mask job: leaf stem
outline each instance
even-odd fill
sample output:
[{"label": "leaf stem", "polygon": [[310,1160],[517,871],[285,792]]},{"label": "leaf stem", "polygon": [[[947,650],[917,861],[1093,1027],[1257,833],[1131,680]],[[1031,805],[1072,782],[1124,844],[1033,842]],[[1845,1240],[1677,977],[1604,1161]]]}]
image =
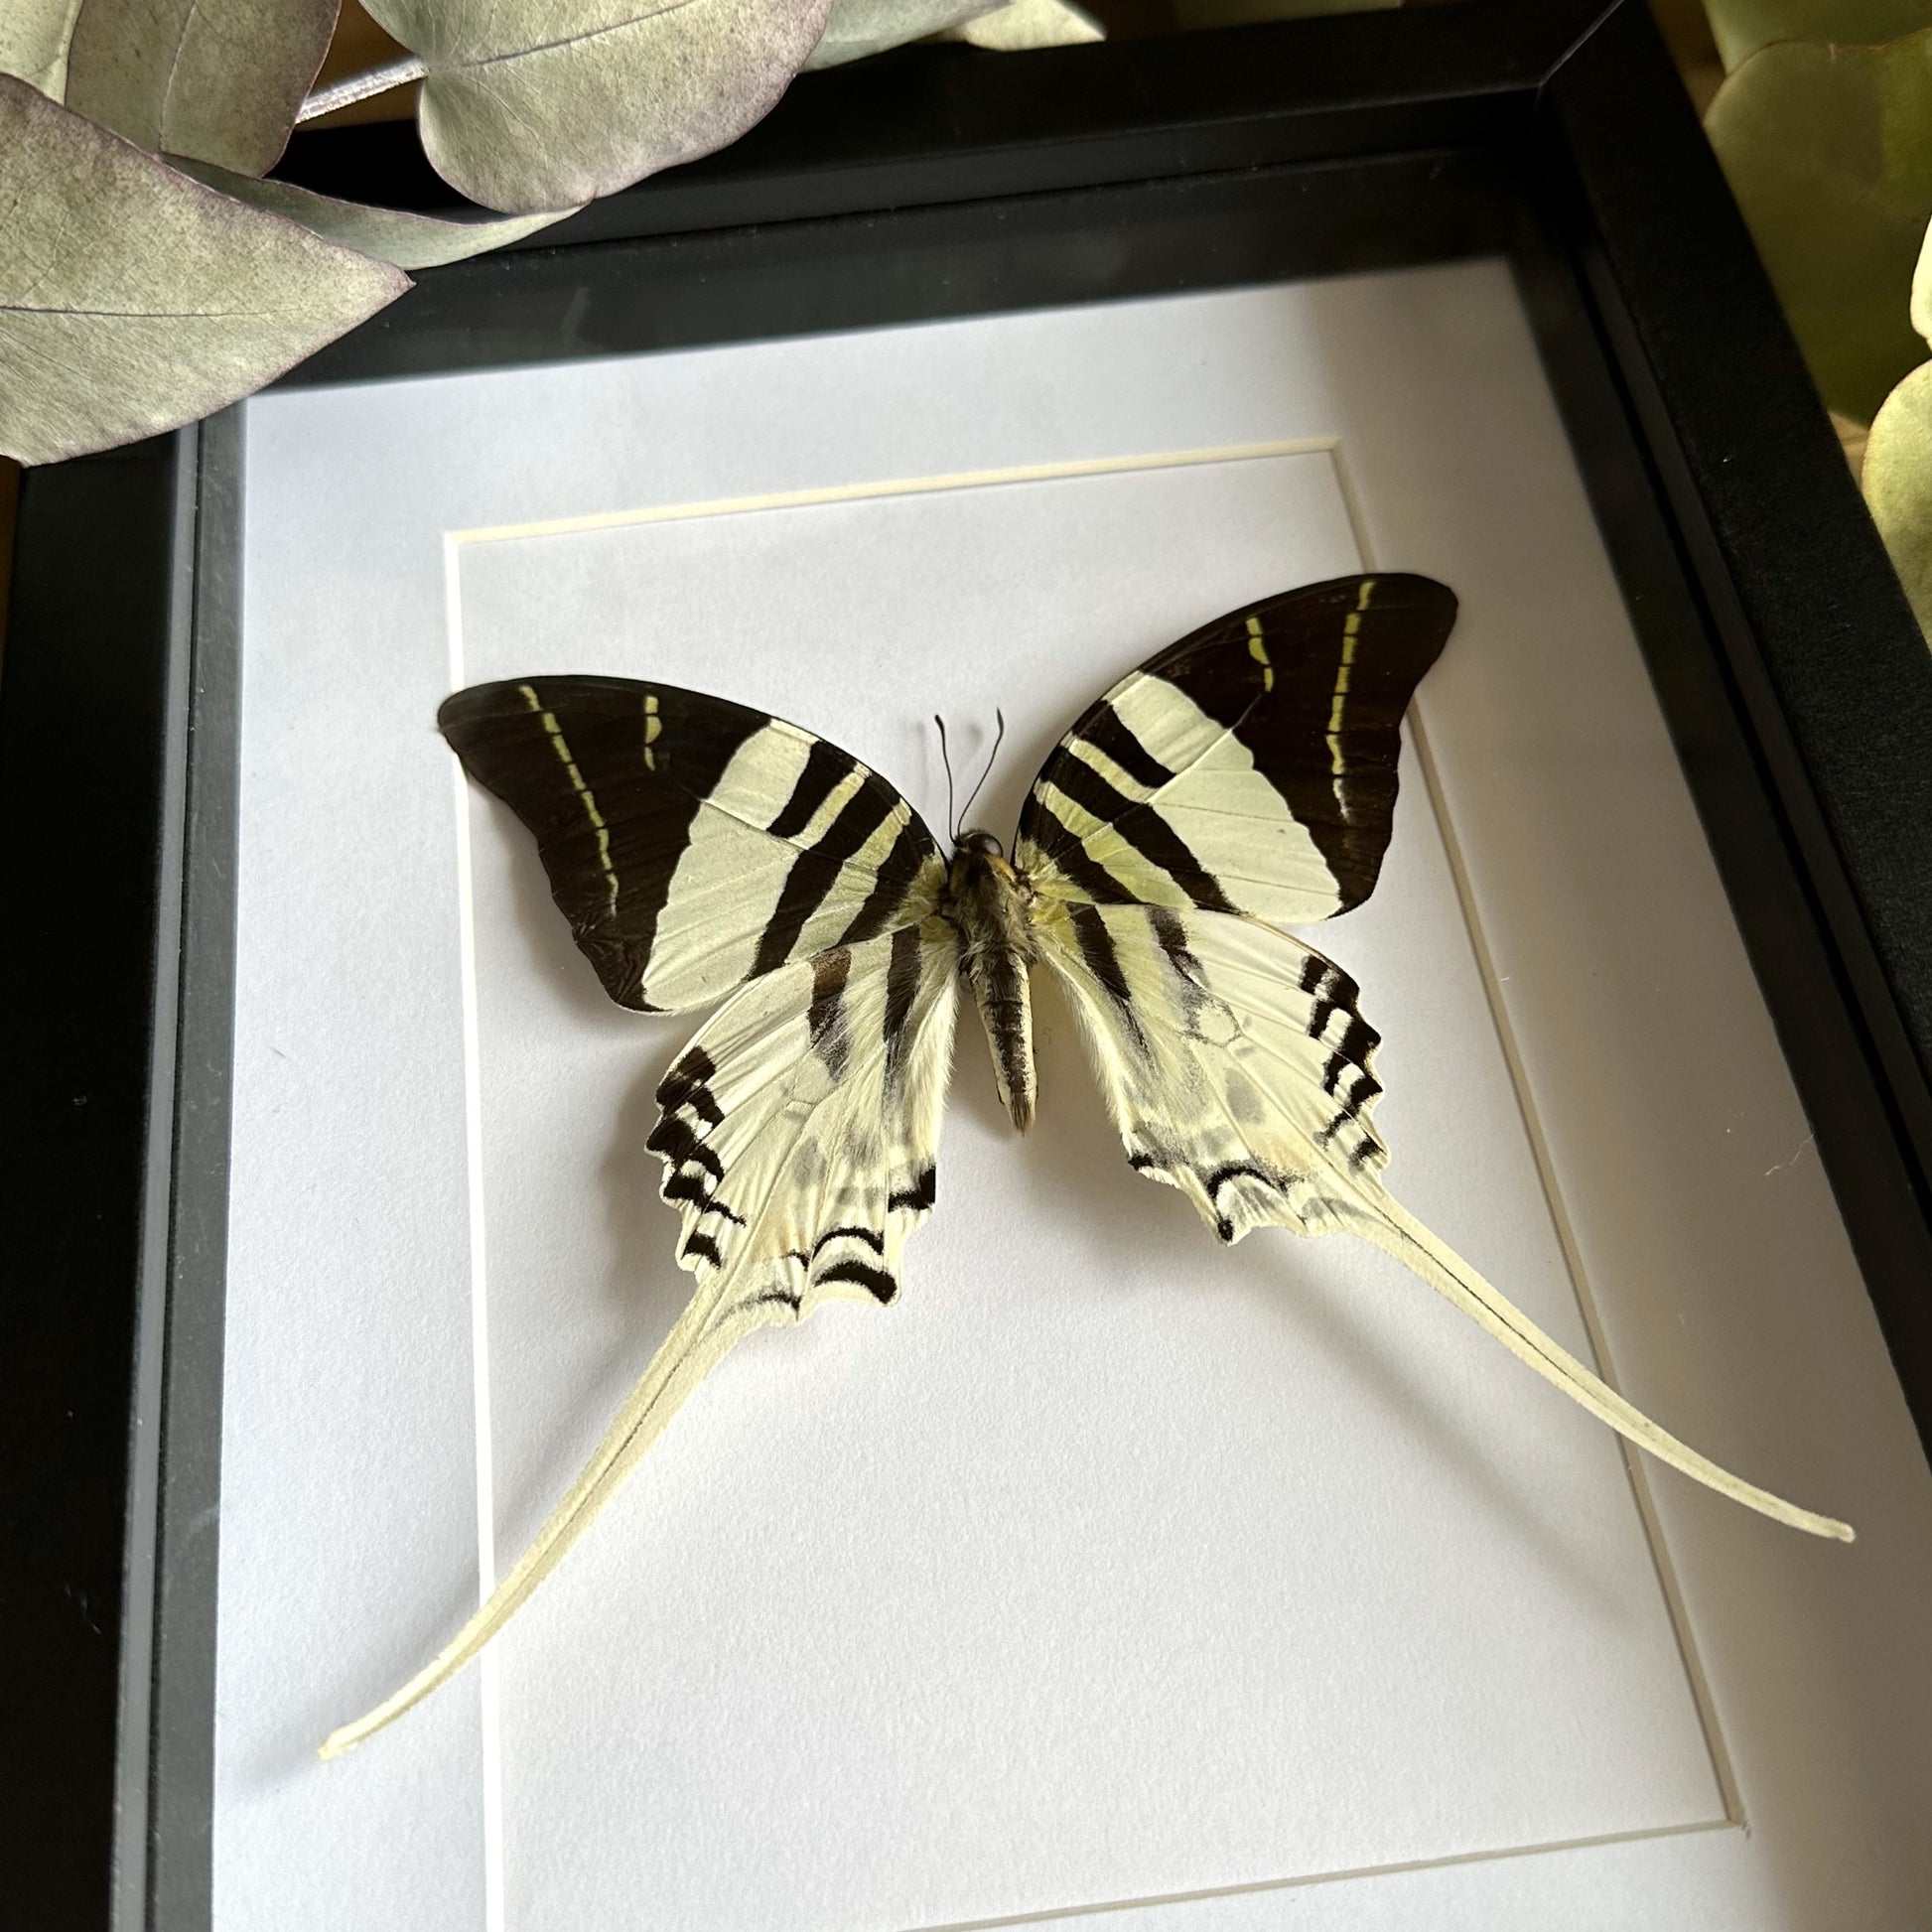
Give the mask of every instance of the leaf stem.
[{"label": "leaf stem", "polygon": [[305,97],[295,116],[297,124],[313,120],[342,108],[424,78],[427,72],[426,63],[418,56],[409,55],[364,72],[314,90]]}]

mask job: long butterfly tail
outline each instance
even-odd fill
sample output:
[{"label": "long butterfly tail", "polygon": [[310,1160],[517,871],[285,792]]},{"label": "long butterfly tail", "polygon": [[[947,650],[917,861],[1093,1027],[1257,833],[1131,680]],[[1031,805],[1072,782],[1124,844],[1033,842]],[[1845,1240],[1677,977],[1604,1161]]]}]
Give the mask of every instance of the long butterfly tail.
[{"label": "long butterfly tail", "polygon": [[736,1341],[775,1313],[738,1309],[721,1314],[716,1297],[698,1294],[653,1357],[572,1485],[507,1575],[436,1658],[388,1699],[360,1719],[332,1732],[319,1749],[324,1759],[340,1756],[411,1709],[475,1658],[553,1570],[600,1513],[693,1390]]},{"label": "long butterfly tail", "polygon": [[1788,1526],[1850,1543],[1856,1534],[1848,1524],[1797,1506],[1726,1471],[1662,1429],[1544,1332],[1479,1274],[1391,1197],[1382,1193],[1350,1221],[1358,1233],[1396,1258],[1488,1331],[1517,1357],[1598,1419],[1652,1454],[1725,1496]]}]

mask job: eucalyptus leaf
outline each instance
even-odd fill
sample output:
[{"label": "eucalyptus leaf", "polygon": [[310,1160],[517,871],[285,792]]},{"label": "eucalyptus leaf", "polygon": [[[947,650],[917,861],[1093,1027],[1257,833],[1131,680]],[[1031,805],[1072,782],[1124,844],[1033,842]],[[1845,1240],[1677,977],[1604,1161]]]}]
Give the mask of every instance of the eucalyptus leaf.
[{"label": "eucalyptus leaf", "polygon": [[202,158],[255,176],[263,173],[280,157],[302,100],[320,66],[335,26],[339,0],[83,0],[69,49],[65,103],[148,149]]},{"label": "eucalyptus leaf", "polygon": [[1875,45],[1932,26],[1932,0],[1705,0],[1705,9],[1719,54],[1726,69],[1732,69],[1760,49],[1774,42],[1805,41],[1843,45]]},{"label": "eucalyptus leaf", "polygon": [[46,94],[59,99],[65,90],[69,43],[83,0],[0,0],[0,71],[24,78]]},{"label": "eucalyptus leaf", "polygon": [[1932,344],[1932,225],[1928,225],[1913,272],[1909,316],[1913,329]]},{"label": "eucalyptus leaf", "polygon": [[54,461],[171,429],[250,392],[393,300],[410,284],[400,271],[325,241],[295,223],[225,199],[10,75],[0,78],[0,451],[28,464]]},{"label": "eucalyptus leaf", "polygon": [[292,219],[328,239],[408,270],[440,266],[497,248],[565,218],[571,209],[517,216],[455,220],[359,205],[321,195],[284,182],[239,175],[205,162],[171,157],[183,172],[250,206]]},{"label": "eucalyptus leaf", "polygon": [[770,110],[822,35],[831,0],[500,0],[485,9],[458,0],[365,0],[367,13],[428,66],[418,120],[425,150],[439,173],[472,200],[505,212],[524,213],[577,206],[656,171],[723,148]]},{"label": "eucalyptus leaf", "polygon": [[1776,44],[1754,55],[1726,79],[1711,105],[1706,126],[1827,405],[1859,422],[1868,422],[1887,394],[1928,352],[1908,314],[1913,269],[1932,208],[1932,30],[1874,48]]},{"label": "eucalyptus leaf", "polygon": [[1105,29],[1084,10],[1063,0],[1010,0],[1009,4],[950,31],[948,36],[986,49],[1007,52],[1095,41],[1105,37]]},{"label": "eucalyptus leaf", "polygon": [[1869,439],[1869,428],[1832,412],[1829,418],[1855,482],[1860,481]]},{"label": "eucalyptus leaf", "polygon": [[1861,479],[1865,498],[1921,625],[1932,637],[1932,362],[1913,370],[1886,400],[1872,422]]},{"label": "eucalyptus leaf", "polygon": [[1003,0],[834,0],[824,33],[804,65],[808,70],[844,64],[956,27],[1001,8]]}]

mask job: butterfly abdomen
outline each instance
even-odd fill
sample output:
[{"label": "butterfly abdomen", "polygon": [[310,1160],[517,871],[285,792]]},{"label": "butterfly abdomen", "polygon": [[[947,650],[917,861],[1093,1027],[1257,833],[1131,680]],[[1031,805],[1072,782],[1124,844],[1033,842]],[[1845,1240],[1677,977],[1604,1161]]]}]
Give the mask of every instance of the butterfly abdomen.
[{"label": "butterfly abdomen", "polygon": [[1002,856],[989,834],[965,832],[949,872],[946,894],[940,911],[960,933],[959,970],[977,1004],[989,1038],[999,1096],[1020,1132],[1032,1125],[1036,1089],[1031,1031],[1030,970],[1037,955],[1032,929],[1030,886]]}]

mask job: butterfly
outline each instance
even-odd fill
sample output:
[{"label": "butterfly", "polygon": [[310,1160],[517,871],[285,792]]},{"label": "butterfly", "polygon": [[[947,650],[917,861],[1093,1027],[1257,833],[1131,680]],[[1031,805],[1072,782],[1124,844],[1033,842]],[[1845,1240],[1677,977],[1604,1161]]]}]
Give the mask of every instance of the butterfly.
[{"label": "butterfly", "polygon": [[1057,743],[1027,796],[1010,856],[990,831],[960,831],[949,858],[905,798],[851,755],[798,727],[713,696],[648,682],[574,675],[477,685],[445,701],[438,724],[472,777],[503,800],[533,834],[558,906],[613,1001],[645,1014],[718,1006],[661,1080],[649,1149],[664,1165],[661,1192],[683,1218],[677,1261],[697,1279],[690,1302],[579,1476],[514,1566],[447,1648],[392,1698],[323,1745],[334,1756],[389,1723],[480,1652],[579,1537],[697,1384],[739,1339],[764,1323],[799,1321],[829,1299],[896,1300],[906,1239],[934,1208],[941,1116],[962,990],[980,1010],[1001,1101],[1023,1133],[1035,1114],[1030,976],[1047,973],[1074,1014],[1106,1106],[1134,1169],[1182,1191],[1222,1243],[1272,1224],[1309,1236],[1348,1231],[1388,1251],[1578,1403],[1662,1460],[1782,1523],[1849,1541],[1853,1531],[1734,1477],[1661,1429],[1547,1335],[1389,1195],[1379,1177],[1389,1155],[1374,1126],[1376,1035],[1347,972],[1289,931],[1345,911],[1370,897],[1391,837],[1402,716],[1455,621],[1453,593],[1423,576],[1377,573],[1309,585],[1233,611],[1183,637],[1116,684]]}]

